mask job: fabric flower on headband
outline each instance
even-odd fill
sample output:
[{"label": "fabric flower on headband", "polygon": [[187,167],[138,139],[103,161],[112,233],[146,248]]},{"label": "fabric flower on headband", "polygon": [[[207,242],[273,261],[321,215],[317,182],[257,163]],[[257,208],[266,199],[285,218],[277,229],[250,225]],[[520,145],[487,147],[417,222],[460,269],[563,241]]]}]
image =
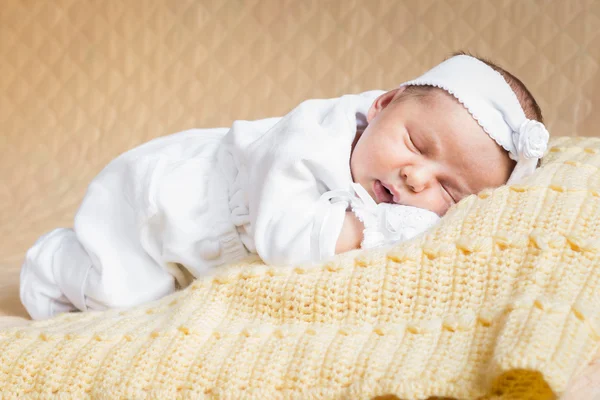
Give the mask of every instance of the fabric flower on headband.
[{"label": "fabric flower on headband", "polygon": [[544,125],[538,121],[528,119],[522,123],[518,131],[513,133],[513,140],[516,146],[517,154],[522,155],[526,158],[531,159],[538,159],[542,158],[546,150],[549,139],[549,134]]}]

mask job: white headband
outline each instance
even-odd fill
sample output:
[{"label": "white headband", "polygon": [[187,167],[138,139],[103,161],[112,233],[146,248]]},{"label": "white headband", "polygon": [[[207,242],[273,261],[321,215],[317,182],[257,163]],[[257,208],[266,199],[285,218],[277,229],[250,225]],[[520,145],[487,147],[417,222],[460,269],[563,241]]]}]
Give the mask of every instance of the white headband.
[{"label": "white headband", "polygon": [[507,183],[514,183],[532,174],[536,168],[538,161],[546,151],[549,138],[549,134],[544,125],[537,121],[526,118],[525,114],[514,92],[501,74],[483,62],[473,57],[465,55],[457,55],[441,63],[417,78],[399,86],[420,85],[434,86],[443,89],[455,97],[469,112],[487,134],[509,153],[510,158],[517,162]]}]

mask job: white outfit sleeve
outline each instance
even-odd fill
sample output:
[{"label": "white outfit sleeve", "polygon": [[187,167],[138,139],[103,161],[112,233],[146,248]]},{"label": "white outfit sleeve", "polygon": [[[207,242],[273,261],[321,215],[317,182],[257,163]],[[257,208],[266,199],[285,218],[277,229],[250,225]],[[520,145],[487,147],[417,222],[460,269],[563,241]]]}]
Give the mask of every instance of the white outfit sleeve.
[{"label": "white outfit sleeve", "polygon": [[249,171],[249,181],[253,187],[249,192],[249,210],[257,253],[268,264],[292,264],[323,259],[334,255],[336,243],[341,231],[348,203],[343,201],[330,201],[325,193],[330,189],[348,190],[352,181],[349,164],[351,147],[356,131],[356,122],[353,111],[349,114],[343,103],[343,98],[326,100],[309,100],[301,104],[252,145],[247,165]]}]

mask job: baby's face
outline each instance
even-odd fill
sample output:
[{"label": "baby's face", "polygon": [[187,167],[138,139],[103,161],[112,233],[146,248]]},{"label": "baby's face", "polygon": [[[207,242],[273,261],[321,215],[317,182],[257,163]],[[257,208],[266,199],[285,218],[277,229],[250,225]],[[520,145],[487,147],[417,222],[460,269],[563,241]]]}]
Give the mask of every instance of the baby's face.
[{"label": "baby's face", "polygon": [[427,209],[441,216],[455,203],[467,196],[487,188],[500,186],[506,182],[514,166],[507,153],[488,136],[463,106],[452,96],[440,89],[431,89],[425,95],[405,94],[401,88],[383,94],[374,102],[367,117],[369,124],[356,143],[352,155],[350,164],[354,181],[362,185],[377,202],[395,203]]}]

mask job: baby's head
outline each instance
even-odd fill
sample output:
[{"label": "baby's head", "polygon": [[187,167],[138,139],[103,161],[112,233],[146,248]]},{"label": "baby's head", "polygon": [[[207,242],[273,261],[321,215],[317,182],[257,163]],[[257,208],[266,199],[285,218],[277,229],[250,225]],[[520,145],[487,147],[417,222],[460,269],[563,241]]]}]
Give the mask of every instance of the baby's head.
[{"label": "baby's head", "polygon": [[367,115],[368,126],[358,138],[353,150],[350,165],[354,181],[362,185],[377,202],[389,202],[429,209],[441,216],[456,202],[483,189],[517,181],[531,174],[535,169],[547,146],[548,134],[542,123],[541,111],[534,98],[520,80],[488,61],[461,54],[447,60],[413,81],[406,82],[396,89],[386,92],[375,100]]}]

